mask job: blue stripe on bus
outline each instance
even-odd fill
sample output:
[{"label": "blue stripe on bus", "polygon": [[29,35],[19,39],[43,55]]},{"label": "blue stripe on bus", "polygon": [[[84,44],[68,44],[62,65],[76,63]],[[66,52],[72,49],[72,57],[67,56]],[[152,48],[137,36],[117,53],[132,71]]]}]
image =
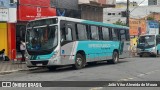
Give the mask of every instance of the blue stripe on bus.
[{"label": "blue stripe on bus", "polygon": [[119,51],[120,43],[119,41],[79,41],[76,52],[81,51],[79,50],[83,50],[85,53],[87,57],[85,58],[95,58],[99,57],[112,56],[113,50],[117,49],[119,52],[120,50]]}]

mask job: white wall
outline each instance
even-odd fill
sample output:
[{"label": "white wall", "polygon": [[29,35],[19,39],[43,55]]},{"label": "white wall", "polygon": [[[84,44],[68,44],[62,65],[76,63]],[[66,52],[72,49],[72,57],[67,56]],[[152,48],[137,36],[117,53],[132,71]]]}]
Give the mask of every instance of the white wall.
[{"label": "white wall", "polygon": [[79,0],[79,4],[86,3],[90,3],[90,0]]},{"label": "white wall", "polygon": [[116,0],[107,0],[107,4],[115,5],[116,4]]},{"label": "white wall", "polygon": [[[126,18],[121,16],[121,11],[124,11],[125,9],[109,8],[105,8],[103,11],[103,22],[108,23],[114,23],[119,20],[123,22],[121,23],[126,23]],[[114,15],[107,15],[110,13],[111,14],[116,14]]]}]

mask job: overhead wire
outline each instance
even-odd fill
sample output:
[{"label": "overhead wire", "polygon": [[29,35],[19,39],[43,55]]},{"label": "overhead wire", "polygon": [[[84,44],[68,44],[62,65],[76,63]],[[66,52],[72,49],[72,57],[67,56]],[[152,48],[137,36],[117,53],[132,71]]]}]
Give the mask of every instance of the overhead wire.
[{"label": "overhead wire", "polygon": [[142,4],[145,0],[144,0],[138,4],[138,6],[133,9],[130,13],[131,13]]}]

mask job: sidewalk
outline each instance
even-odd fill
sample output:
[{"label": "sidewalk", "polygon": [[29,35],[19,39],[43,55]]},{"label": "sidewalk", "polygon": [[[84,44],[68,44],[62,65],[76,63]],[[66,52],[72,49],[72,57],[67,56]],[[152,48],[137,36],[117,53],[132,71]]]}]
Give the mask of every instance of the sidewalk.
[{"label": "sidewalk", "polygon": [[29,70],[29,69],[26,65],[25,63],[15,63],[12,61],[4,61],[0,60],[0,74],[5,74],[14,72],[22,70]]},{"label": "sidewalk", "polygon": [[34,69],[38,69],[36,67],[34,68],[29,68],[27,67],[25,62],[15,61],[13,63],[13,60],[7,61],[3,61],[1,58],[0,60],[0,75],[7,74],[19,71],[25,71]]}]

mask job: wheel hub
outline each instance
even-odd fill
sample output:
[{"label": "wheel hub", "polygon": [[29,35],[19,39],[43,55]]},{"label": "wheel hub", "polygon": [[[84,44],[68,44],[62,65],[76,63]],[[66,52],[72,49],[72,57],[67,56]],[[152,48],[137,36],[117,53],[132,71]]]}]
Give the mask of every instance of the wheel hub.
[{"label": "wheel hub", "polygon": [[77,58],[77,63],[80,67],[82,64],[82,59],[81,58]]}]

